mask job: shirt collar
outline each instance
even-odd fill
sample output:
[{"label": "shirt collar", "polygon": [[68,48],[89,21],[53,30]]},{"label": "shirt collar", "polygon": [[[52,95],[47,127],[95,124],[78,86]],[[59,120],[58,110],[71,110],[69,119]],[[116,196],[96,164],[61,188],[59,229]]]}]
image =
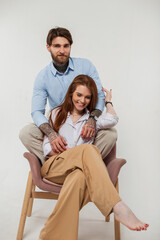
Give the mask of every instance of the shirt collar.
[{"label": "shirt collar", "polygon": [[73,70],[74,72],[74,67],[72,58],[69,58],[69,63],[67,68],[65,72],[65,73],[59,73],[58,71],[53,64],[53,60],[50,64],[50,67],[51,71],[54,75],[55,77],[57,73],[61,74],[62,75],[66,73],[70,70],[69,69]]}]

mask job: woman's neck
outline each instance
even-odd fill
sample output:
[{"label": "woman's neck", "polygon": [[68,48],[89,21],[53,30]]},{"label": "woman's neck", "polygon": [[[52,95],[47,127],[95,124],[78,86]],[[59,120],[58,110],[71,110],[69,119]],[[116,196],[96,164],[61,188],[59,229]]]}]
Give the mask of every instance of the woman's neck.
[{"label": "woman's neck", "polygon": [[82,117],[85,112],[84,110],[80,112],[75,110],[73,110],[70,114],[70,116],[74,125],[76,124],[78,120]]},{"label": "woman's neck", "polygon": [[74,116],[82,116],[85,112],[85,110],[79,111],[78,111],[75,109],[73,109],[73,110],[70,114]]}]

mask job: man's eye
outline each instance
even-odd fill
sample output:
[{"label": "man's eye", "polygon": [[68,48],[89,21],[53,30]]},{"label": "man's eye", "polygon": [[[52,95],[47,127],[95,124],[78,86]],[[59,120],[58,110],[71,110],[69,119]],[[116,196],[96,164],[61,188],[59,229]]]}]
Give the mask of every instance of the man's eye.
[{"label": "man's eye", "polygon": [[58,48],[61,46],[57,44],[56,44],[54,45],[53,46],[53,47]]},{"label": "man's eye", "polygon": [[71,45],[68,44],[65,44],[64,47],[67,48]]}]

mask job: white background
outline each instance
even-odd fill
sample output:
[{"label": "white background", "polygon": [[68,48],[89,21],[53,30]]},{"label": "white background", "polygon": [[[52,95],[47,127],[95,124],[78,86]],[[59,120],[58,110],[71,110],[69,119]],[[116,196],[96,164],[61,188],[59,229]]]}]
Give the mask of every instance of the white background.
[{"label": "white background", "polygon": [[[50,0],[0,0],[0,101],[1,105],[0,130],[1,161],[0,176],[1,187],[0,208],[0,239],[11,240],[16,239],[16,235],[29,167],[27,161],[21,156],[25,150],[18,138],[19,131],[23,126],[32,121],[30,114],[30,110],[33,82],[38,72],[50,62],[50,56],[45,47],[45,39],[50,28],[57,26],[66,27],[71,31],[74,42],[72,48],[71,56],[89,58],[97,69],[104,87],[113,89],[113,102],[120,119],[117,129],[119,134],[117,155],[126,158],[127,164],[123,167],[120,177],[120,194],[123,200],[128,204],[138,217],[151,224],[147,232],[132,232],[121,225],[122,240],[160,240],[160,153],[159,149],[160,137],[160,126],[159,122],[160,112],[160,11],[160,1],[152,0],[74,0],[60,1]],[[113,239],[113,220],[109,223],[105,223],[101,214],[91,202],[82,210],[80,217],[79,240],[89,239]],[[24,239],[33,240],[38,239],[38,235],[45,221],[53,208],[53,203],[48,200],[37,200],[33,212],[33,217],[27,220]]]}]

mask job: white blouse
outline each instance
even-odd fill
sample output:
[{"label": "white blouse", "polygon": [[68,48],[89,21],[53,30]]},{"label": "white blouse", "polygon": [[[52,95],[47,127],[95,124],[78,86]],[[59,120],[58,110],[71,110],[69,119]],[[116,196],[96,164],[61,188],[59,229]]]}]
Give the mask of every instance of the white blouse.
[{"label": "white blouse", "polygon": [[[86,140],[82,139],[80,135],[82,130],[82,128],[85,124],[89,117],[89,112],[87,109],[86,112],[74,125],[73,123],[69,112],[65,123],[60,127],[59,132],[59,134],[63,137],[67,144],[66,148],[72,148],[78,145],[85,144],[92,144],[94,140],[94,136],[91,140]],[[103,129],[111,128],[117,124],[119,119],[118,116],[114,116],[109,113],[102,113],[96,122],[96,131]],[[46,157],[52,149],[51,150],[51,146],[48,137],[45,136],[44,139],[43,144],[43,148],[44,156]],[[54,123],[57,109],[54,109],[52,112],[51,118],[53,123]]]}]

